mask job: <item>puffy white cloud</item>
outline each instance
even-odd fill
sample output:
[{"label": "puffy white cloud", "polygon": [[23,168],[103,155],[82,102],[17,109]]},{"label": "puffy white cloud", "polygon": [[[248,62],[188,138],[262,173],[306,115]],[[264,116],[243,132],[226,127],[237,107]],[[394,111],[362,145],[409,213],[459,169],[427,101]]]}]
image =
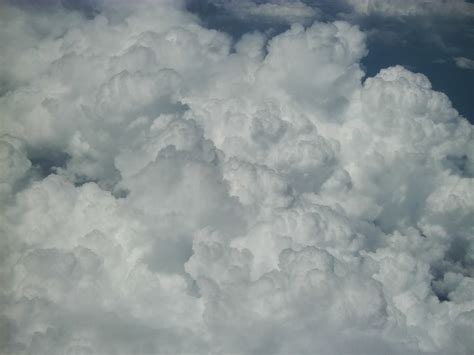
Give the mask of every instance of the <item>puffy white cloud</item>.
[{"label": "puffy white cloud", "polygon": [[[226,34],[204,28],[181,2],[161,0],[137,3],[102,1],[102,12],[91,19],[63,9],[36,12],[2,4],[1,44],[9,48],[1,54],[0,219],[0,350],[11,354],[128,353],[472,353],[474,245],[474,163],[473,127],[453,108],[447,96],[433,90],[428,78],[396,65],[364,80],[360,62],[367,51],[363,32],[345,22],[294,25],[274,38],[254,31],[235,42]],[[241,8],[256,15],[285,14],[286,2]],[[306,5],[296,1],[288,11],[293,15]]]}]

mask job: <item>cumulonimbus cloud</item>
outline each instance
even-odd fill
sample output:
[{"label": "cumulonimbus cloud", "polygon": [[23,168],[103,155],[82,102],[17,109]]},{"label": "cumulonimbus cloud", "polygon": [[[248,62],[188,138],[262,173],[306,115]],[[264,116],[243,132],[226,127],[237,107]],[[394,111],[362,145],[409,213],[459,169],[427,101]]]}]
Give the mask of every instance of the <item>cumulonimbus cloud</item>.
[{"label": "cumulonimbus cloud", "polygon": [[58,9],[44,12],[2,5],[0,128],[1,289],[0,346],[2,354],[129,353],[467,353],[473,352],[474,304],[474,243],[472,218],[474,211],[474,155],[473,128],[452,106],[447,96],[433,90],[428,78],[397,65],[366,79],[359,62],[366,54],[365,36],[357,27],[344,22],[297,25],[274,37],[254,31],[235,41],[225,33],[203,27],[181,2],[166,0],[155,2],[103,2],[102,12],[89,20],[77,12]]}]

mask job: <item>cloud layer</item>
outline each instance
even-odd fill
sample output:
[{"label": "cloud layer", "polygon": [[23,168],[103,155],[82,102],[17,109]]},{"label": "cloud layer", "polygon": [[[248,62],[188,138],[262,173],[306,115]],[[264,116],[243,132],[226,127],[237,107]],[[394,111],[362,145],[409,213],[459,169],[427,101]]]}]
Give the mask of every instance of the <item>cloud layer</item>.
[{"label": "cloud layer", "polygon": [[426,15],[447,16],[474,16],[474,4],[468,0],[452,0],[448,1],[442,0],[343,0],[348,4],[352,6],[357,12],[364,14],[376,14],[392,16],[422,16]]},{"label": "cloud layer", "polygon": [[[472,354],[474,323],[474,148],[473,127],[453,108],[447,96],[432,89],[429,78],[395,65],[365,80],[360,62],[367,53],[365,34],[346,22],[299,24],[276,36],[252,31],[235,42],[228,34],[208,29],[177,0],[130,2],[103,1],[101,13],[88,19],[79,12],[56,8],[45,12],[2,4],[0,40],[0,113],[2,117],[0,145],[0,279],[1,285],[0,350],[8,354],[118,353],[322,353],[327,354],[394,353]],[[257,16],[300,16],[304,3],[289,7],[284,3],[241,8]]]}]

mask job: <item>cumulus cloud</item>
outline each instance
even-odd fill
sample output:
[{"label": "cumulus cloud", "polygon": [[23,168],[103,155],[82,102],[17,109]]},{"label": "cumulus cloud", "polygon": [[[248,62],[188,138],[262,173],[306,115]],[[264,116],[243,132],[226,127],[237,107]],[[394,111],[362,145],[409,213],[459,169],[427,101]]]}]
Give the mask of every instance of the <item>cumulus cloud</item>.
[{"label": "cumulus cloud", "polygon": [[[474,151],[473,128],[452,106],[448,96],[434,90],[428,78],[396,65],[365,79],[360,60],[367,54],[365,33],[344,21],[306,25],[303,20],[273,38],[269,33],[251,32],[235,40],[225,33],[205,28],[198,17],[186,11],[185,2],[164,0],[135,3],[102,1],[95,17],[54,5],[42,13],[27,6],[1,5],[0,65],[0,136],[0,283],[0,350],[7,354],[118,353],[242,353],[406,354],[435,353],[469,354],[473,352],[474,310]],[[265,4],[238,3],[239,11],[261,17],[307,18],[304,3],[273,2]]]}]

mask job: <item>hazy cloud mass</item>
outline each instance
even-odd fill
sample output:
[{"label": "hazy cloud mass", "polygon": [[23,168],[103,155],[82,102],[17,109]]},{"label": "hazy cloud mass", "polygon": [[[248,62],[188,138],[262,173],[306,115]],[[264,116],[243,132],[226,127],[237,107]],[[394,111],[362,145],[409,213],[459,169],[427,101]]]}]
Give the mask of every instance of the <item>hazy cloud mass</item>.
[{"label": "hazy cloud mass", "polygon": [[[368,52],[366,34],[348,21],[322,21],[324,7],[313,6],[307,1],[216,1],[215,8],[223,8],[234,17],[291,25],[282,32],[252,31],[238,38],[206,26],[198,15],[188,11],[189,2],[173,0],[78,2],[44,0],[0,3],[0,354],[322,354],[473,354],[474,350],[474,156],[473,126],[454,109],[447,95],[433,90],[429,78],[398,65],[367,78],[361,62]],[[472,4],[455,0],[448,10],[447,1],[403,1],[406,12],[419,14],[431,4],[428,12],[472,16]],[[395,1],[346,1],[337,2],[360,13],[376,12],[399,16]],[[461,68],[473,69],[472,59],[457,57],[454,62]]]}]

